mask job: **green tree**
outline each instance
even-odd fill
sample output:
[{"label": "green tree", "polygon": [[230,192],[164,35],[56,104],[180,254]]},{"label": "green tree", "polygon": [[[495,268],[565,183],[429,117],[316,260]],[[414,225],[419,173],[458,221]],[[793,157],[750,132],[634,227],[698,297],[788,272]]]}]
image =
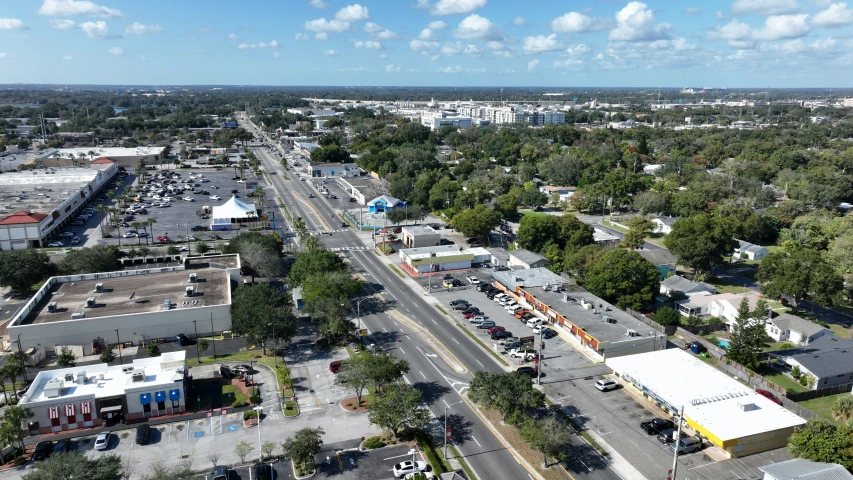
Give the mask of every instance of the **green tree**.
[{"label": "green tree", "polygon": [[495,205],[495,210],[504,218],[515,218],[518,214],[519,199],[514,193],[506,193],[496,198]]},{"label": "green tree", "polygon": [[296,332],[296,321],[291,306],[290,297],[283,294],[266,283],[261,284],[241,285],[234,291],[230,308],[232,319],[232,330],[245,338],[248,345],[262,344],[266,356],[266,341],[270,339],[288,342]]},{"label": "green tree", "polygon": [[569,248],[576,249],[593,243],[593,231],[592,227],[581,222],[575,217],[570,215],[558,216],[548,215],[544,216],[526,216],[521,219],[517,237],[517,241],[520,247],[536,252],[541,252],[547,244],[553,243],[561,250]]},{"label": "green tree", "polygon": [[283,450],[287,456],[295,460],[297,463],[313,465],[313,459],[316,454],[320,452],[324,443],[321,436],[326,432],[320,427],[308,427],[296,431],[293,436],[286,439],[281,445]]},{"label": "green tree", "polygon": [[840,395],[834,402],[831,408],[832,415],[837,421],[848,423],[853,417],[853,396],[849,395]]},{"label": "green tree", "polygon": [[159,357],[161,353],[158,344],[154,343],[148,343],[145,347],[146,355],[149,357]]},{"label": "green tree", "polygon": [[661,325],[667,326],[668,325],[679,325],[681,322],[681,314],[672,308],[667,306],[663,306],[657,310],[652,318],[655,322]]},{"label": "green tree", "polygon": [[761,348],[759,344],[757,350],[754,340],[754,331],[756,320],[752,310],[750,309],[748,296],[741,299],[737,315],[731,329],[731,335],[729,341],[729,346],[726,353],[728,358],[748,368],[753,369],[757,368],[760,362],[758,358]]},{"label": "green tree", "polygon": [[597,260],[597,257],[605,251],[597,244],[593,243],[576,249],[566,249],[566,255],[564,263],[564,267],[565,271],[574,277],[581,285],[587,274]]},{"label": "green tree", "polygon": [[843,289],[843,280],[841,276],[826,259],[822,253],[815,250],[803,248],[795,248],[792,252],[784,249],[768,254],[763,260],[756,278],[761,284],[762,292],[774,299],[786,297],[796,311],[801,300],[809,299],[821,305],[828,306],[833,304],[838,294]]},{"label": "green tree", "polygon": [[312,163],[351,163],[352,160],[349,153],[346,149],[335,144],[331,144],[333,145],[321,146],[315,149],[311,152],[310,157]]},{"label": "green tree", "polygon": [[99,245],[92,247],[86,247],[74,250],[66,254],[59,264],[59,272],[64,275],[69,275],[108,272],[116,270],[118,257],[118,247],[111,245]]},{"label": "green tree", "polygon": [[548,457],[552,457],[562,461],[566,456],[567,449],[571,444],[571,433],[565,424],[564,424],[553,415],[542,420],[538,420],[531,418],[527,418],[522,425],[520,432],[521,437],[535,450],[542,454],[544,466],[548,468]]},{"label": "green tree", "polygon": [[650,304],[658,291],[660,274],[656,267],[635,252],[621,249],[608,249],[601,254],[589,270],[583,281],[583,287],[592,293],[606,300],[615,304],[620,308],[630,308],[638,311]]},{"label": "green tree", "polygon": [[60,352],[56,359],[56,365],[62,368],[73,367],[76,363],[76,356],[70,348],[66,347],[61,347]]},{"label": "green tree", "polygon": [[340,369],[337,375],[337,379],[338,383],[354,391],[357,399],[358,405],[361,405],[363,393],[371,381],[370,365],[365,357],[357,356],[342,361]]},{"label": "green tree", "polygon": [[643,247],[645,240],[646,233],[654,229],[654,223],[642,216],[635,216],[630,219],[627,224],[629,230],[625,235],[622,242],[622,246],[633,249],[638,249]]},{"label": "green tree", "polygon": [[333,272],[341,272],[347,270],[347,266],[339,256],[324,249],[313,249],[298,254],[295,261],[291,267],[288,276],[292,284],[300,286],[310,277],[317,275]]},{"label": "green tree", "polygon": [[223,253],[229,254],[240,253],[241,266],[245,274],[251,275],[254,282],[254,276],[267,277],[275,277],[281,274],[281,258],[283,254],[283,241],[276,233],[266,234],[255,232],[249,232],[238,235],[230,240],[223,248]]},{"label": "green tree", "polygon": [[263,455],[268,459],[270,458],[278,446],[275,442],[269,441],[265,441],[261,446],[261,450]]},{"label": "green tree", "polygon": [[200,242],[196,244],[196,252],[201,255],[203,255],[211,250],[211,248],[208,244],[203,242]]},{"label": "green tree", "polygon": [[383,386],[386,384],[398,381],[409,371],[409,364],[405,359],[397,360],[391,355],[381,353],[368,357],[367,362],[367,367],[370,378],[373,382],[376,395],[381,395]]},{"label": "green tree", "polygon": [[204,338],[200,338],[197,343],[199,349],[202,353],[206,352],[209,348],[210,347],[209,342],[208,340]]},{"label": "green tree", "polygon": [[499,225],[500,221],[500,214],[494,210],[483,205],[478,205],[472,209],[465,210],[457,214],[452,218],[451,223],[452,227],[466,236],[485,239],[491,231]]},{"label": "green tree", "polygon": [[404,383],[389,385],[383,396],[377,398],[375,402],[369,406],[368,418],[371,423],[387,430],[396,438],[403,429],[410,428],[422,428],[429,424],[429,411],[421,408],[422,396],[421,392],[412,386]]},{"label": "green tree", "polygon": [[109,364],[116,360],[116,356],[112,348],[107,347],[103,349],[101,354],[99,358],[100,362]]},{"label": "green tree", "polygon": [[254,446],[243,439],[242,441],[235,445],[235,453],[241,458],[241,463],[245,463],[246,457],[250,454],[253,449],[254,451]]},{"label": "green tree", "polygon": [[512,373],[492,373],[480,370],[475,373],[469,388],[469,397],[484,408],[493,408],[499,411],[507,423],[518,424],[523,418],[524,410],[542,408],[545,403],[544,394],[534,388],[532,383],[528,377]]},{"label": "green tree", "polygon": [[704,214],[701,214],[680,219],[672,225],[672,231],[664,239],[665,245],[679,258],[679,262],[690,267],[699,275],[709,273],[713,267],[721,262],[723,257],[731,253],[735,245],[731,232],[727,231],[724,224],[717,219]]},{"label": "green tree", "polygon": [[120,456],[112,454],[101,456],[96,459],[90,459],[80,452],[75,451],[51,456],[45,460],[34,464],[35,470],[23,476],[24,480],[51,480],[63,478],[68,479],[113,480],[118,480],[122,478],[122,461]]},{"label": "green tree", "polygon": [[48,255],[39,249],[23,249],[0,252],[0,286],[9,287],[13,290],[25,292],[30,291],[34,285],[53,275],[56,270]]},{"label": "green tree", "polygon": [[[141,480],[190,480],[195,478],[189,463],[183,462],[177,465],[170,466],[163,463],[156,463],[151,466],[149,474],[141,476]],[[130,477],[124,474],[124,479],[129,479]]]},{"label": "green tree", "polygon": [[[24,445],[23,440],[26,435],[23,425],[33,417],[33,413],[29,408],[18,405],[12,405],[5,408],[0,419],[0,439],[2,439],[4,445],[17,445],[21,452],[24,450]],[[16,449],[15,454],[17,460],[19,450]]]},{"label": "green tree", "polygon": [[841,425],[837,426],[824,419],[812,419],[796,430],[789,440],[788,449],[792,456],[799,458],[803,458],[817,462],[837,463],[848,469],[853,468],[853,429],[848,425]]}]

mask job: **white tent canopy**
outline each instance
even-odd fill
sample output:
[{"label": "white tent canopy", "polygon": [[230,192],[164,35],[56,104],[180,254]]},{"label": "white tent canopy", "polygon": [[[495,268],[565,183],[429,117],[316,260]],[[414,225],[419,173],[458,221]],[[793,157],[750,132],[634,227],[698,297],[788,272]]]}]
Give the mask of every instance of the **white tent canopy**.
[{"label": "white tent canopy", "polygon": [[254,203],[248,204],[241,201],[237,198],[232,196],[227,202],[220,206],[214,206],[212,209],[212,216],[211,229],[217,229],[216,226],[220,226],[231,225],[232,221],[236,221],[257,218],[257,210]]}]

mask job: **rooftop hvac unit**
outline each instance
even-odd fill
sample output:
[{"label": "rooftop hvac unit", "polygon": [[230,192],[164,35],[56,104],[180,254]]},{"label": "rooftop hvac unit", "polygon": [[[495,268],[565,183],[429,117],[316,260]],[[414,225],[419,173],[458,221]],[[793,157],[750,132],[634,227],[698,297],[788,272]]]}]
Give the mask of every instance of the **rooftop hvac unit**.
[{"label": "rooftop hvac unit", "polygon": [[745,412],[752,411],[756,409],[756,407],[754,403],[740,403],[740,401],[737,405],[737,408],[741,411]]},{"label": "rooftop hvac unit", "polygon": [[603,317],[606,322],[610,324],[615,324],[617,323],[616,319],[606,315]]},{"label": "rooftop hvac unit", "polygon": [[85,318],[85,313],[83,312],[76,312],[71,315],[71,319],[81,319]]},{"label": "rooftop hvac unit", "polygon": [[626,332],[626,336],[632,337],[639,336],[639,335],[636,331],[632,329],[628,329]]},{"label": "rooftop hvac unit", "polygon": [[77,375],[77,385],[81,385],[85,384],[86,376],[86,372],[84,371],[79,371]]},{"label": "rooftop hvac unit", "polygon": [[97,283],[95,286],[95,292],[98,293],[103,293],[104,291],[104,284],[102,283]]},{"label": "rooftop hvac unit", "polygon": [[89,308],[94,308],[96,304],[96,301],[94,297],[88,297],[86,301],[86,307]]},{"label": "rooftop hvac unit", "polygon": [[195,290],[193,286],[188,286],[186,287],[185,296],[190,297],[192,297],[194,294],[194,290]]},{"label": "rooftop hvac unit", "polygon": [[144,380],[145,376],[143,371],[134,371],[132,374],[132,383],[136,383],[145,381]]},{"label": "rooftop hvac unit", "polygon": [[63,389],[63,380],[60,378],[53,378],[48,381],[43,390],[44,394],[46,398],[55,398],[59,397],[62,393]]},{"label": "rooftop hvac unit", "polygon": [[64,380],[67,382],[73,382],[74,380],[73,374],[71,373],[66,373],[64,377]]},{"label": "rooftop hvac unit", "polygon": [[56,313],[57,309],[57,303],[55,302],[50,302],[48,305],[48,312],[52,313]]},{"label": "rooftop hvac unit", "polygon": [[126,374],[129,373],[133,372],[134,367],[132,366],[123,366],[122,369],[122,373]]},{"label": "rooftop hvac unit", "polygon": [[188,283],[192,283],[197,282],[197,274],[195,273],[190,273],[189,276]]}]

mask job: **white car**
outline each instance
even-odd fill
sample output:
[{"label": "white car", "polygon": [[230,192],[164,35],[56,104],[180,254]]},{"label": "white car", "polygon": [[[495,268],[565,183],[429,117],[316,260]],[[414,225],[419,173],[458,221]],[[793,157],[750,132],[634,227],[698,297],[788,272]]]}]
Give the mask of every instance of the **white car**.
[{"label": "white car", "polygon": [[183,201],[192,202],[196,200],[192,197],[188,196],[185,196],[181,199],[185,200]]},{"label": "white car", "polygon": [[411,462],[411,459],[397,464],[393,466],[393,475],[398,478],[403,478],[407,475],[413,473],[425,472],[427,470],[427,466],[426,462],[420,461]]},{"label": "white car", "polygon": [[507,294],[503,293],[500,294],[495,296],[493,299],[496,303],[501,303],[505,298],[509,298],[509,296]]},{"label": "white car", "polygon": [[53,242],[48,244],[47,246],[50,247],[63,247],[65,243],[58,241],[57,242]]},{"label": "white car", "polygon": [[138,236],[136,232],[128,232],[122,235],[125,238],[135,238]]},{"label": "white car", "polygon": [[596,382],[595,387],[601,391],[607,391],[619,388],[620,385],[615,381],[610,379],[601,379]]},{"label": "white car", "polygon": [[172,205],[168,202],[164,202],[166,201],[159,203],[158,206],[160,208],[170,207]]},{"label": "white car", "polygon": [[480,282],[478,278],[474,276],[470,276],[466,278],[466,279],[469,284],[475,285],[480,284]]},{"label": "white car", "polygon": [[221,200],[221,197],[217,195],[211,195],[209,198],[212,200]]},{"label": "white car", "polygon": [[533,327],[532,332],[534,334],[539,334],[541,331],[543,327],[540,325],[535,325],[537,326]]},{"label": "white car", "polygon": [[537,318],[532,318],[534,319],[530,319],[527,323],[527,326],[532,328],[538,326],[542,324],[542,320]]},{"label": "white car", "polygon": [[110,439],[111,435],[109,432],[99,433],[96,439],[94,445],[94,450],[106,450],[109,444]]},{"label": "white car", "polygon": [[405,476],[405,479],[407,480],[411,479],[415,479],[417,475],[421,475],[422,476],[416,478],[420,478],[423,478],[427,480],[433,480],[437,478],[432,472],[414,472]]},{"label": "white car", "polygon": [[521,306],[518,303],[514,301],[510,301],[510,302],[505,305],[504,304],[504,309],[511,312]]}]

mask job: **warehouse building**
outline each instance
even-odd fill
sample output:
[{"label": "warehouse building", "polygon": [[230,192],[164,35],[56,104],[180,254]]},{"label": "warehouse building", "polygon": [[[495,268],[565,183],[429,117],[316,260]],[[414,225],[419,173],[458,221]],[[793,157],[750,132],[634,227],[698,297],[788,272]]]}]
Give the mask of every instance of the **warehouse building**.
[{"label": "warehouse building", "polygon": [[52,168],[3,173],[0,177],[0,250],[4,251],[30,248],[45,247],[49,239],[62,231],[98,193],[105,189],[110,180],[119,172],[115,163],[105,159],[104,162],[93,161],[89,168]]},{"label": "warehouse building", "polygon": [[148,165],[156,165],[166,158],[166,146],[144,146],[131,148],[119,147],[82,147],[55,149],[47,149],[35,162],[50,165],[54,162],[60,162],[59,165],[63,165],[63,158],[77,159],[79,165],[84,165],[97,159],[103,157],[109,158],[118,164],[118,166],[133,171],[141,160]]},{"label": "warehouse building", "polygon": [[680,349],[669,349],[659,351],[607,359],[606,364],[625,381],[626,387],[635,389],[670,414],[674,414],[682,408],[687,427],[695,431],[704,441],[720,448],[730,457],[739,457],[787,446],[790,435],[807,421],[780,406],[694,356]]},{"label": "warehouse building", "polygon": [[51,277],[15,315],[7,328],[11,338],[20,339],[21,348],[41,347],[53,353],[63,346],[82,346],[83,355],[91,355],[94,345],[125,344],[140,345],[152,339],[156,340],[173,338],[179,334],[194,335],[220,332],[231,329],[230,307],[232,290],[240,281],[240,262],[237,254],[195,258],[186,258],[182,266]]},{"label": "warehouse building", "polygon": [[399,253],[402,267],[410,273],[422,274],[432,272],[463,269],[470,268],[475,254],[463,251],[458,245],[443,245],[441,246],[401,249]]},{"label": "warehouse building", "polygon": [[545,268],[532,268],[520,270],[493,271],[491,275],[502,286],[536,311],[541,312],[553,326],[559,327],[582,349],[591,356],[602,359],[648,352],[666,348],[666,335],[587,291]]},{"label": "warehouse building", "polygon": [[39,372],[27,392],[20,400],[19,405],[29,408],[34,413],[28,424],[29,434],[34,435],[56,433],[83,428],[108,426],[120,422],[127,422],[186,412],[185,389],[185,351],[179,350],[151,358],[135,359],[132,364],[117,365],[111,366],[105,363],[44,371]]},{"label": "warehouse building", "polygon": [[404,245],[409,248],[428,247],[437,246],[440,244],[441,238],[440,234],[430,226],[407,226],[402,229],[402,240]]}]

